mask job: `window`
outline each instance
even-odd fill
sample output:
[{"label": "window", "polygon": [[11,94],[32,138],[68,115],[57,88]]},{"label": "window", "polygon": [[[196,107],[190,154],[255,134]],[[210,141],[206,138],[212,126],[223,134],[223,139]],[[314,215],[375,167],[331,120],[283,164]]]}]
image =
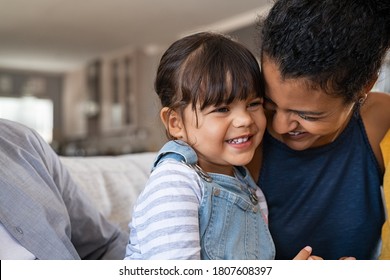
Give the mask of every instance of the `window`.
[{"label": "window", "polygon": [[22,97],[0,97],[0,118],[12,120],[23,124],[35,130],[42,136],[44,140],[50,143],[52,142],[53,132],[53,104],[52,100],[48,99],[42,99],[30,96],[26,96]]}]

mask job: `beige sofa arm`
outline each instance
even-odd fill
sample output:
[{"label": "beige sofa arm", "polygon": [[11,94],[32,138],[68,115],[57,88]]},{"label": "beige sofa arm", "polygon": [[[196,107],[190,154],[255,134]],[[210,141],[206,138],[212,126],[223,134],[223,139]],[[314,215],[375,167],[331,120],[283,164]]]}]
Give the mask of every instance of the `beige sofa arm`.
[{"label": "beige sofa arm", "polygon": [[128,231],[128,223],[130,223],[133,206],[139,194],[144,187],[149,175],[152,164],[157,153],[139,153],[117,156],[74,157],[60,157],[60,159],[69,171],[72,177],[90,197],[100,211],[111,221],[117,224],[123,229]]}]

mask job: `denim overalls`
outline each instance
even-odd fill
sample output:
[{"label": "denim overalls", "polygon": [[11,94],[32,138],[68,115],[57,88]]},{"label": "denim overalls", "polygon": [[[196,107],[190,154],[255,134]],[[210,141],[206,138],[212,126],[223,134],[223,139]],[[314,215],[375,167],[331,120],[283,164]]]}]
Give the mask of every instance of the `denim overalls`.
[{"label": "denim overalls", "polygon": [[168,158],[177,160],[184,163],[196,171],[202,180],[202,198],[199,208],[199,217],[201,256],[202,259],[210,259],[214,260],[221,259],[274,259],[275,255],[275,247],[270,233],[259,206],[253,194],[257,187],[246,168],[242,167],[235,167],[235,171],[237,178],[225,175],[205,172],[197,166],[197,156],[194,150],[184,142],[180,141],[169,141],[159,152],[154,164],[153,169],[159,164]]}]

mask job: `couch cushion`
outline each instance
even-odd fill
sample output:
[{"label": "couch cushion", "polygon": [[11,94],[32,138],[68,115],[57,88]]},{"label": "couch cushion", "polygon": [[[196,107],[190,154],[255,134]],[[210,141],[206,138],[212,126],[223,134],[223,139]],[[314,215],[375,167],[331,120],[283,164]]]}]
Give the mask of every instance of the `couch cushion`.
[{"label": "couch cushion", "polygon": [[117,156],[74,157],[59,157],[69,171],[73,178],[87,193],[100,211],[110,220],[117,224],[125,230],[128,230],[128,223],[130,222],[133,206],[139,194],[144,187],[149,175],[152,164],[156,154],[154,153],[140,153]]}]

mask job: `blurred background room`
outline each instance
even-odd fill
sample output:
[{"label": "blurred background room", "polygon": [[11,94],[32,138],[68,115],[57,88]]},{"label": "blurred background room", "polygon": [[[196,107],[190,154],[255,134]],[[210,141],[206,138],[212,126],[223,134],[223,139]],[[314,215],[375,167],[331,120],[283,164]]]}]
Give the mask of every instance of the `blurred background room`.
[{"label": "blurred background room", "polygon": [[[167,139],[158,115],[160,107],[153,85],[156,69],[161,55],[174,40],[197,31],[215,31],[229,34],[249,47],[257,57],[260,51],[256,46],[258,37],[256,24],[258,17],[268,11],[273,0],[163,0],[82,0],[0,0],[0,117],[18,121],[37,130],[60,156],[115,155],[158,150]],[[390,92],[390,62],[386,63],[375,89]]]}]

